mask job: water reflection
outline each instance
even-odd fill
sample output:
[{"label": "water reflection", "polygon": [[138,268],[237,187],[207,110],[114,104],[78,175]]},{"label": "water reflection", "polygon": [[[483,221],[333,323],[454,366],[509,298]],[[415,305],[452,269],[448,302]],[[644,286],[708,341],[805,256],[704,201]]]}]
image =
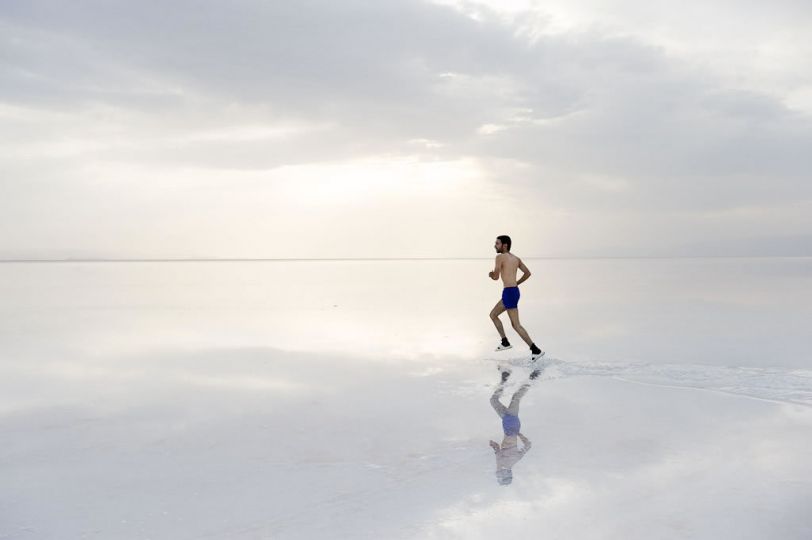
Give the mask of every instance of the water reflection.
[{"label": "water reflection", "polygon": [[[541,369],[534,369],[531,373],[528,381],[524,382],[512,396],[509,405],[505,406],[500,400],[511,374],[509,370],[503,370],[501,374],[501,380],[491,397],[490,402],[495,411],[502,421],[502,426],[504,435],[501,444],[491,440],[490,445],[494,450],[496,461],[496,475],[499,485],[508,485],[512,483],[514,465],[520,461],[530,449],[532,445],[530,440],[521,432],[521,423],[518,416],[521,399],[523,398],[541,373]],[[523,446],[519,448],[519,440]]]}]

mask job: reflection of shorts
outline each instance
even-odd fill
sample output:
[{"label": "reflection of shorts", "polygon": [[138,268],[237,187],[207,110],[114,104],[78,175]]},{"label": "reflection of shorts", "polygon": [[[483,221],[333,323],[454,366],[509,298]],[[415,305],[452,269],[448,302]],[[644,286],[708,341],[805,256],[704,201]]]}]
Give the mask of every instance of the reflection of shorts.
[{"label": "reflection of shorts", "polygon": [[517,435],[520,431],[520,427],[521,425],[518,417],[510,414],[505,414],[502,418],[502,422],[503,428],[505,435],[512,436]]},{"label": "reflection of shorts", "polygon": [[506,309],[510,309],[517,308],[518,303],[520,296],[520,292],[518,286],[512,287],[504,287],[502,295],[502,301]]}]

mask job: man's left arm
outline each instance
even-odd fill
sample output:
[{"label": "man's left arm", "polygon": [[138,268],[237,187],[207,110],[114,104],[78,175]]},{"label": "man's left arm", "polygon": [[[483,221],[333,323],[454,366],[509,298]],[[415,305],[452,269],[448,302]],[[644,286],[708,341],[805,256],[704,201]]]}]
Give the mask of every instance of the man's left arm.
[{"label": "man's left arm", "polygon": [[526,438],[523,434],[519,433],[518,436],[522,442],[523,443],[523,447],[520,451],[520,453],[524,454],[525,453],[530,449],[532,445],[530,440]]},{"label": "man's left arm", "polygon": [[525,281],[531,276],[531,272],[530,271],[526,266],[520,258],[519,263],[519,268],[523,273],[522,277],[517,281],[517,286]]}]

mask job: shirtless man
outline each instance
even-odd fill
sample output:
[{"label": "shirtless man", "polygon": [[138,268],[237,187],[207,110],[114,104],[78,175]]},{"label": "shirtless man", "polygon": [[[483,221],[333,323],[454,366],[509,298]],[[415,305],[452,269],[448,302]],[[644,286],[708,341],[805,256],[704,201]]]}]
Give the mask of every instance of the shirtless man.
[{"label": "shirtless man", "polygon": [[[498,280],[501,274],[504,286],[501,299],[491,311],[490,316],[501,338],[501,344],[497,347],[497,351],[511,348],[499,316],[502,312],[507,311],[513,328],[529,346],[531,351],[531,360],[535,360],[544,355],[544,351],[537,347],[519,321],[518,304],[520,294],[518,286],[530,277],[531,273],[520,258],[510,253],[511,241],[510,236],[502,235],[497,237],[494,247],[498,254],[495,260],[495,269],[489,273],[489,277],[494,280]],[[518,268],[522,270],[523,276],[517,281],[516,277]]]},{"label": "shirtless man", "polygon": [[[496,459],[496,474],[499,484],[504,485],[510,484],[513,478],[512,467],[522,459],[531,446],[531,442],[520,432],[521,423],[518,417],[520,401],[530,388],[531,382],[540,375],[541,370],[534,370],[530,376],[530,381],[523,384],[513,395],[509,405],[505,407],[499,399],[504,391],[505,384],[510,374],[508,371],[502,372],[502,379],[490,399],[491,404],[502,421],[504,436],[501,444],[492,440],[488,442],[494,451]],[[523,448],[518,448],[518,440],[522,441]]]}]

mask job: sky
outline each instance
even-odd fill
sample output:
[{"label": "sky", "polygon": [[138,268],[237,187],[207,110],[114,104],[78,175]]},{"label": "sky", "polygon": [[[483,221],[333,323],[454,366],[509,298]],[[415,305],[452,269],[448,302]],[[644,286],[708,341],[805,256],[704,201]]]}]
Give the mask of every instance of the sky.
[{"label": "sky", "polygon": [[491,257],[495,235],[510,234],[519,256],[645,256],[812,255],[812,34],[812,6],[801,0],[766,3],[747,0],[677,3],[654,0],[561,2],[355,1],[78,1],[5,0],[0,6],[0,258],[174,258]]}]

